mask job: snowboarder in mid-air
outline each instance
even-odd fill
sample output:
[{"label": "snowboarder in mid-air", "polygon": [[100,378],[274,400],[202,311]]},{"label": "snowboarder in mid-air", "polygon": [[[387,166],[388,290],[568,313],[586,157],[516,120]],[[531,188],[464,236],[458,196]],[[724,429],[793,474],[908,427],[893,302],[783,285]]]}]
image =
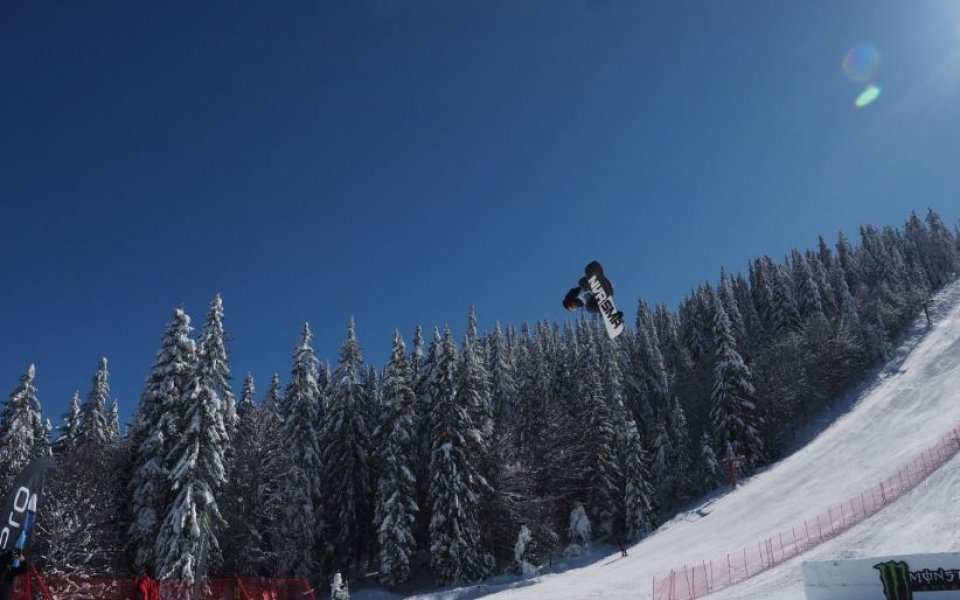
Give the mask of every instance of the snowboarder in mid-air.
[{"label": "snowboarder in mid-air", "polygon": [[[12,598],[16,577],[29,570],[29,563],[25,562],[21,551],[15,548],[3,552],[0,556],[0,600],[9,600]],[[15,561],[19,564],[14,566]]]},{"label": "snowboarder in mid-air", "polygon": [[563,306],[570,312],[584,307],[589,313],[602,315],[608,335],[612,340],[623,331],[623,312],[617,310],[613,302],[613,285],[605,275],[602,267],[596,260],[586,266],[585,271],[586,275],[578,281],[578,286],[570,289],[563,301]]}]

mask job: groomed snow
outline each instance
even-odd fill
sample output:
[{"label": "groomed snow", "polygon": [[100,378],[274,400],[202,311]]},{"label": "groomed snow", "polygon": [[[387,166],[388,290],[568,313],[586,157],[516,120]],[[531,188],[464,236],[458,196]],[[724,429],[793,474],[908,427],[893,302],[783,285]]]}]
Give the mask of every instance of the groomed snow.
[{"label": "groomed snow", "polygon": [[[739,489],[721,496],[699,513],[695,506],[631,548],[626,559],[611,547],[595,553],[590,564],[531,579],[501,578],[476,586],[444,590],[412,596],[421,600],[463,600],[480,596],[506,600],[544,599],[579,600],[598,598],[633,600],[650,598],[652,578],[684,565],[721,558],[818,512],[873,486],[960,423],[960,282],[943,290],[934,300],[932,329],[919,316],[895,356],[846,402],[838,404],[834,411],[847,410],[802,449],[745,482]],[[800,600],[805,597],[799,568],[802,561],[907,553],[960,551],[960,455],[890,506],[834,539],[752,579],[708,596],[716,600],[751,599]],[[397,597],[378,593],[359,593],[357,598]]]}]

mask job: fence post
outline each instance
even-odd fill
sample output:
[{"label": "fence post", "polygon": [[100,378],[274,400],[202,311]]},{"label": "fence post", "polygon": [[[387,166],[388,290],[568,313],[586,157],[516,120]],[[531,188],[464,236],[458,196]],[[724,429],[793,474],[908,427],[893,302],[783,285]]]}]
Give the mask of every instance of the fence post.
[{"label": "fence post", "polygon": [[882,501],[884,505],[886,504],[887,500],[884,487],[884,482],[881,481],[880,485],[880,489]]},{"label": "fence post", "polygon": [[745,572],[745,577],[749,577],[749,567],[747,561],[747,550],[745,546],[743,549],[744,562]]},{"label": "fence post", "polygon": [[732,566],[729,552],[727,555],[728,569],[728,585],[731,585],[733,583],[732,572]]},{"label": "fence post", "polygon": [[820,516],[818,513],[817,517],[818,525],[818,539],[822,542],[823,536]]}]

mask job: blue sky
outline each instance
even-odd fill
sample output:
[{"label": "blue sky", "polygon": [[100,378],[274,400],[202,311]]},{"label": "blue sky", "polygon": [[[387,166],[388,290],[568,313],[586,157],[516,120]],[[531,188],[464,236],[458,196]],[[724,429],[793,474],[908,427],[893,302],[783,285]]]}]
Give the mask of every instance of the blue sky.
[{"label": "blue sky", "polygon": [[[475,303],[483,331],[502,323],[566,318],[559,301],[591,259],[603,262],[631,323],[638,298],[674,304],[696,284],[764,252],[779,258],[791,247],[808,247],[842,229],[855,238],[858,223],[900,225],[912,210],[937,209],[951,225],[960,217],[960,4],[942,1],[634,2],[619,0],[314,0],[310,2],[9,2],[0,9],[0,393],[5,395],[32,361],[47,416],[59,418],[74,388],[86,394],[100,355],[111,359],[112,386],[125,420],[133,411],[171,311],[182,304],[200,326],[213,294],[223,294],[236,381],[251,370],[261,393],[275,370],[285,379],[302,323],[310,321],[319,357],[335,361],[351,314],[368,360],[383,364],[395,326],[410,340],[415,325],[463,328],[468,307]],[[840,67],[847,50],[868,42],[880,51],[879,100],[862,110],[852,104],[866,84],[849,81]]]}]

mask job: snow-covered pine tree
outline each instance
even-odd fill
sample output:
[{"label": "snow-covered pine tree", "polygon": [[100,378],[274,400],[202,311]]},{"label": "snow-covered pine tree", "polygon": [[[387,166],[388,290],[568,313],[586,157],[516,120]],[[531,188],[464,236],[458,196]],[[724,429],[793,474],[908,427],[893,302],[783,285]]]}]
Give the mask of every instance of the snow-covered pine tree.
[{"label": "snow-covered pine tree", "polygon": [[646,302],[641,299],[638,306],[635,341],[631,352],[630,369],[627,374],[627,405],[631,409],[633,418],[645,429],[650,429],[656,421],[658,414],[667,409],[669,398],[669,380],[659,342],[653,316]]},{"label": "snow-covered pine tree", "polygon": [[416,457],[414,464],[417,487],[417,504],[420,510],[416,530],[417,544],[419,548],[430,548],[430,534],[431,510],[429,492],[431,455],[432,451],[433,411],[434,396],[437,392],[435,377],[438,373],[437,368],[440,358],[442,340],[438,329],[434,328],[425,359],[420,362],[419,377],[414,382],[414,391],[416,395],[416,407],[414,412],[417,416],[416,426],[417,434],[415,439]]},{"label": "snow-covered pine tree", "polygon": [[716,299],[714,329],[716,353],[715,380],[711,401],[710,417],[717,445],[724,448],[728,442],[741,459],[741,470],[751,469],[763,461],[763,446],[759,436],[760,421],[756,413],[756,406],[753,398],[755,390],[751,383],[749,370],[736,350],[732,332],[722,304]]},{"label": "snow-covered pine tree", "polygon": [[732,329],[738,348],[743,348],[745,344],[747,336],[747,332],[744,319],[739,308],[739,304],[735,296],[731,279],[728,275],[725,268],[721,267],[721,272],[720,281],[717,289],[717,293],[723,305],[731,324]]},{"label": "snow-covered pine tree", "polygon": [[926,218],[929,234],[929,262],[928,277],[933,285],[937,288],[941,287],[952,280],[956,276],[958,256],[956,240],[952,232],[945,226],[940,215],[929,208]]},{"label": "snow-covered pine tree", "polygon": [[272,411],[281,419],[285,418],[286,414],[284,408],[284,396],[282,392],[282,388],[279,374],[274,373],[262,404],[268,410]]},{"label": "snow-covered pine tree", "polygon": [[765,255],[750,262],[749,273],[750,285],[753,302],[757,312],[760,317],[763,331],[766,335],[772,335],[775,330],[776,325],[774,317],[774,274],[771,270],[775,267],[771,258]]},{"label": "snow-covered pine tree", "polygon": [[677,315],[673,312],[663,303],[658,303],[655,309],[654,319],[656,326],[657,338],[660,343],[661,353],[669,375],[675,379],[678,373],[692,369],[692,361],[681,339],[679,324]]},{"label": "snow-covered pine tree", "polygon": [[[189,380],[187,388],[174,405],[175,416],[180,423],[179,433],[166,458],[168,480],[175,497],[167,507],[154,548],[157,562],[156,569],[159,577],[190,581],[198,573],[208,573],[209,556],[219,556],[218,534],[224,523],[217,501],[221,489],[226,480],[224,461],[229,441],[220,391],[225,382],[223,370],[225,366],[219,353],[223,340],[209,329],[202,338],[196,367]],[[205,556],[200,549],[204,542],[209,550]]]},{"label": "snow-covered pine tree", "polygon": [[844,276],[849,290],[854,297],[860,296],[861,292],[862,279],[859,261],[856,252],[843,232],[839,232],[836,246],[837,250],[837,263]]},{"label": "snow-covered pine tree", "polygon": [[517,387],[515,375],[516,366],[511,356],[499,323],[496,323],[491,339],[490,347],[491,375],[491,399],[493,406],[494,422],[500,427],[515,416],[517,408]]},{"label": "snow-covered pine tree", "polygon": [[808,263],[802,256],[798,250],[794,249],[791,253],[791,264],[793,284],[797,292],[797,303],[800,316],[803,321],[808,322],[822,319],[826,317],[819,287],[814,279],[814,275]]},{"label": "snow-covered pine tree", "polygon": [[415,527],[418,508],[416,501],[416,482],[413,463],[416,457],[414,408],[416,399],[412,387],[412,371],[400,333],[395,330],[392,354],[385,372],[383,386],[383,411],[378,438],[384,440],[381,455],[382,470],[377,486],[375,521],[379,546],[379,578],[382,585],[391,589],[408,581],[411,571],[411,563],[416,546]]},{"label": "snow-covered pine tree", "polygon": [[710,436],[707,432],[703,432],[700,443],[700,482],[701,484],[700,493],[707,493],[719,486],[722,476],[722,472],[720,464],[712,445]]},{"label": "snow-covered pine tree", "polygon": [[675,498],[681,501],[687,500],[695,495],[690,442],[686,414],[678,396],[674,396],[672,400],[667,418],[668,429],[674,451],[673,469],[674,473],[674,487],[673,494]]},{"label": "snow-covered pine tree", "polygon": [[237,408],[238,422],[242,419],[242,413],[251,411],[257,406],[254,399],[256,391],[254,379],[250,373],[247,373],[244,379],[240,401]]},{"label": "snow-covered pine tree", "polygon": [[318,363],[311,345],[312,335],[309,326],[305,322],[299,344],[295,350],[291,375],[283,405],[284,419],[283,440],[289,458],[288,467],[280,494],[283,513],[279,526],[280,537],[285,541],[279,552],[279,570],[284,573],[301,576],[309,575],[314,569],[324,544],[321,481],[321,462],[317,426],[321,421],[321,392],[318,386]]},{"label": "snow-covered pine tree", "polygon": [[623,477],[624,521],[623,525],[626,539],[631,540],[639,539],[651,531],[655,523],[654,494],[649,472],[649,460],[636,424],[623,407],[615,407],[615,414],[619,415],[620,423],[618,430],[618,452],[620,468]]},{"label": "snow-covered pine tree", "polygon": [[675,451],[672,440],[667,427],[666,414],[661,414],[653,429],[653,439],[652,448],[653,452],[652,465],[652,482],[658,498],[658,504],[669,506],[677,499],[673,497],[674,486],[674,475]]},{"label": "snow-covered pine tree", "polygon": [[586,348],[583,357],[580,393],[580,397],[585,413],[583,440],[583,473],[587,478],[585,487],[589,504],[589,510],[600,535],[612,540],[617,513],[617,492],[622,477],[617,463],[616,450],[616,438],[611,421],[610,411],[601,377],[601,366],[597,348],[597,327],[592,327],[585,342]]},{"label": "snow-covered pine tree", "polygon": [[356,338],[354,321],[351,317],[348,325],[347,338],[341,347],[339,363],[333,375],[327,411],[320,440],[322,472],[321,484],[325,494],[327,517],[335,559],[344,570],[352,559],[359,565],[362,550],[367,548],[369,530],[373,519],[372,484],[370,480],[371,438],[364,406],[367,391],[364,385],[366,373],[360,348]]},{"label": "snow-covered pine tree", "polygon": [[[797,305],[791,279],[785,267],[773,264],[772,260],[765,268],[772,279],[773,303],[771,316],[772,320],[772,331],[779,335],[799,332],[802,327],[802,321]],[[769,257],[763,257],[769,261]]]},{"label": "snow-covered pine tree", "polygon": [[223,420],[228,436],[232,439],[237,424],[236,399],[230,384],[231,373],[229,356],[226,347],[226,343],[229,339],[225,331],[223,321],[224,313],[222,299],[219,292],[212,301],[208,312],[203,331],[198,340],[200,352],[200,360],[208,363],[213,379],[214,390],[220,399]]},{"label": "snow-covered pine tree", "polygon": [[223,494],[224,502],[222,511],[228,524],[223,535],[224,571],[252,575],[276,572],[280,549],[287,545],[279,530],[284,510],[282,492],[284,476],[290,469],[289,456],[284,447],[282,437],[282,425],[276,413],[263,406],[257,406],[252,402],[255,392],[252,378],[248,374],[238,408],[238,429],[230,462],[228,480]]},{"label": "snow-covered pine tree", "polygon": [[20,380],[20,384],[14,388],[0,411],[0,481],[7,490],[14,479],[33,458],[50,454],[51,449],[47,426],[42,414],[41,406],[34,383],[36,372],[35,366],[31,364]]},{"label": "snow-covered pine tree", "polygon": [[77,433],[77,444],[94,447],[100,451],[104,451],[111,438],[110,427],[105,407],[110,394],[108,380],[107,359],[102,357],[98,370],[94,376],[92,388],[81,408],[81,417]]},{"label": "snow-covered pine tree", "polygon": [[476,470],[475,459],[470,453],[479,439],[479,433],[470,421],[468,409],[458,396],[458,359],[456,346],[448,327],[445,331],[432,377],[431,454],[429,496],[431,502],[430,541],[431,566],[438,583],[442,585],[462,583],[477,580],[484,570],[480,554],[479,493],[486,484]]},{"label": "snow-covered pine tree", "polygon": [[416,385],[420,378],[420,372],[421,366],[424,360],[424,343],[421,325],[417,325],[415,329],[413,343],[413,348],[409,357],[411,373],[411,381],[414,388],[416,394]]},{"label": "snow-covered pine tree", "polygon": [[121,429],[119,415],[119,409],[118,402],[115,397],[112,402],[108,415],[108,441],[111,443],[115,443],[119,441],[121,436]]},{"label": "snow-covered pine tree", "polygon": [[838,309],[836,301],[836,293],[831,282],[828,271],[817,254],[808,250],[805,254],[805,259],[812,276],[820,297],[822,309],[826,318],[834,321],[838,313]]},{"label": "snow-covered pine tree", "polygon": [[739,310],[743,319],[746,335],[742,349],[745,358],[752,356],[756,353],[764,337],[763,321],[755,306],[748,282],[741,273],[737,273],[733,279],[733,288]]},{"label": "snow-covered pine tree", "polygon": [[[467,408],[469,421],[477,432],[476,438],[468,437],[468,452],[480,478],[485,484],[476,490],[480,498],[480,515],[491,517],[491,509],[495,502],[495,491],[489,486],[490,476],[496,467],[493,463],[493,455],[489,444],[493,431],[493,417],[489,400],[489,377],[482,358],[477,354],[476,347],[480,342],[475,338],[465,336],[458,373],[459,387],[457,394],[458,402]],[[492,574],[496,561],[490,539],[486,536],[481,536],[483,543],[481,561],[483,567],[482,576]]]},{"label": "snow-covered pine tree", "polygon": [[167,456],[179,434],[181,425],[176,417],[182,396],[188,392],[189,383],[196,366],[196,351],[194,341],[190,339],[190,317],[181,309],[177,309],[165,332],[151,373],[146,382],[131,434],[131,445],[133,472],[128,487],[130,495],[130,517],[129,542],[134,555],[134,571],[139,574],[156,575],[155,543],[159,534],[160,521],[167,512],[172,498],[168,481]]},{"label": "snow-covered pine tree", "polygon": [[80,403],[80,394],[78,389],[72,397],[69,409],[64,414],[62,418],[63,422],[57,429],[57,438],[53,445],[53,450],[56,455],[61,455],[75,447],[76,445],[77,432],[81,418]]},{"label": "snow-covered pine tree", "polygon": [[[93,379],[93,384],[85,402],[76,409],[79,416],[79,426],[74,430],[73,441],[59,446],[59,470],[48,491],[48,498],[45,504],[45,515],[49,511],[50,521],[44,518],[44,543],[41,554],[47,566],[54,571],[94,575],[114,572],[121,562],[123,523],[116,516],[122,512],[122,483],[115,475],[115,438],[111,419],[105,412],[104,407],[109,397],[107,361],[103,358]],[[76,543],[77,538],[96,550],[81,551],[67,547]]]}]

